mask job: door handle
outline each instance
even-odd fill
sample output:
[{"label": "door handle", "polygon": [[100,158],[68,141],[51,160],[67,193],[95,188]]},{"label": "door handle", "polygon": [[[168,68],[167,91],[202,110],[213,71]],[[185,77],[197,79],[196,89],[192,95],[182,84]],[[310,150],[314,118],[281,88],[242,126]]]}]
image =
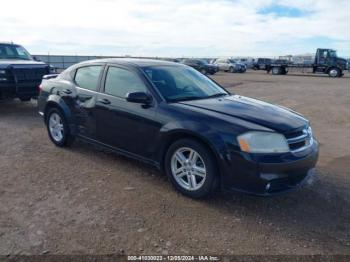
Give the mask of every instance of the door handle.
[{"label": "door handle", "polygon": [[69,89],[66,89],[62,91],[62,92],[66,94],[70,94],[73,92]]},{"label": "door handle", "polygon": [[100,99],[97,101],[103,104],[108,105],[112,103],[107,99]]},{"label": "door handle", "polygon": [[76,98],[81,102],[86,102],[88,100],[92,98],[92,96],[84,96],[80,95]]}]

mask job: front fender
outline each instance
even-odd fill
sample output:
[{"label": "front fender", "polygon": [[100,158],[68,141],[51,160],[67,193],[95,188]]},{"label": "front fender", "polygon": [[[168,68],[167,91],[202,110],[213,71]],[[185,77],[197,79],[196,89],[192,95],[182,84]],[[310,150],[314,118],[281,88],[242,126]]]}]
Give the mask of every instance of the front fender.
[{"label": "front fender", "polygon": [[223,136],[212,128],[210,125],[204,124],[198,126],[198,122],[194,123],[191,121],[185,121],[180,123],[169,123],[163,126],[160,130],[157,143],[158,147],[155,152],[159,152],[158,153],[157,159],[159,163],[163,163],[166,153],[171,144],[180,139],[185,138],[190,138],[195,139],[199,141],[208,146],[208,147],[214,155],[217,161],[225,161],[227,157],[228,148],[225,140]]}]

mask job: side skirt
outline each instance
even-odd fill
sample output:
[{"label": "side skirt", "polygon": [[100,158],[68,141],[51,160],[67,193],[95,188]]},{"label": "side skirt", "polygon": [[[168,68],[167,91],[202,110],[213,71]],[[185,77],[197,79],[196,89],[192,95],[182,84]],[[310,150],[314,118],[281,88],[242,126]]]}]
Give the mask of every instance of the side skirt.
[{"label": "side skirt", "polygon": [[77,137],[91,144],[98,145],[106,148],[111,150],[116,153],[142,162],[153,166],[160,170],[161,168],[160,163],[151,159],[146,158],[136,154],[108,145],[96,140],[80,135],[77,136]]}]

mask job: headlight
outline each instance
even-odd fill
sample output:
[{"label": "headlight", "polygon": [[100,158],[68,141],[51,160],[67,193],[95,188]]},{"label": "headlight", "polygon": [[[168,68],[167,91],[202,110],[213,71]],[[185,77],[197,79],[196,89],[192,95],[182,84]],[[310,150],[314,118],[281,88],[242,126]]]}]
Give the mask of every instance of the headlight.
[{"label": "headlight", "polygon": [[253,132],[248,132],[238,136],[237,139],[239,144],[242,151],[252,153],[280,153],[289,152],[289,147],[285,137],[282,134],[266,132],[252,131]]},{"label": "headlight", "polygon": [[1,82],[6,81],[7,81],[7,78],[4,78],[0,77],[0,81],[3,81]]},{"label": "headlight", "polygon": [[0,70],[0,74],[6,74],[6,70]]}]

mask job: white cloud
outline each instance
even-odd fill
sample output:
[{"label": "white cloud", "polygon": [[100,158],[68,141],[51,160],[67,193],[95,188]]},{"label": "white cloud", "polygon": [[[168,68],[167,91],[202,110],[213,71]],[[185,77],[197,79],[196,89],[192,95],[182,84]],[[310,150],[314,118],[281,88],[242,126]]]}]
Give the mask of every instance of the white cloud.
[{"label": "white cloud", "polygon": [[[318,37],[334,39],[333,47],[342,47],[341,53],[350,55],[350,35],[347,31],[350,27],[350,1],[344,0],[333,1],[291,0],[270,1],[218,0],[174,0],[170,1],[160,0],[83,0],[50,2],[42,0],[16,0],[14,9],[14,3],[6,1],[2,4],[0,20],[1,40],[11,40],[24,45],[33,53],[63,53],[119,55],[127,54],[136,55],[179,56],[185,55],[202,56],[239,55],[271,55],[312,52],[311,48],[316,48],[318,43],[303,46],[307,38],[314,39]],[[275,3],[308,11],[310,15],[303,17],[279,17],[275,15],[261,15],[257,10]]]}]

